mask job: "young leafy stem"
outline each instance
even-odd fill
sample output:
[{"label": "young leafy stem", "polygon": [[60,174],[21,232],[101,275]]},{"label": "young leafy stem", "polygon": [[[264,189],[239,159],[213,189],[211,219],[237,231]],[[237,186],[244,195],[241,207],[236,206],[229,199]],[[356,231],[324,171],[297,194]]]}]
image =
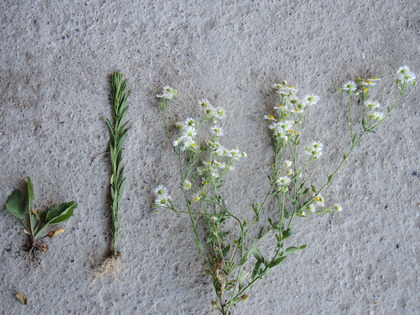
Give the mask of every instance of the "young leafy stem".
[{"label": "young leafy stem", "polygon": [[121,199],[123,194],[125,181],[124,174],[123,160],[122,156],[124,144],[127,138],[130,127],[127,127],[128,121],[124,121],[130,107],[127,104],[127,100],[131,92],[127,90],[127,80],[123,80],[123,74],[117,72],[113,74],[111,82],[112,86],[112,101],[114,124],[106,117],[106,121],[109,128],[110,134],[109,148],[112,167],[112,174],[110,182],[112,223],[112,233],[113,237],[112,244],[112,252],[115,257],[121,255],[117,249],[117,242],[120,234],[119,215]]},{"label": "young leafy stem", "polygon": [[[309,167],[323,155],[323,144],[315,140],[305,148],[306,159],[300,158],[301,131],[305,113],[319,101],[319,96],[312,94],[297,98],[297,90],[285,82],[273,85],[278,95],[278,104],[274,108],[276,114],[264,116],[269,121],[274,152],[272,167],[272,174],[268,176],[270,185],[262,203],[252,202],[253,218],[249,224],[239,216],[240,212],[228,208],[221,194],[225,175],[234,168],[234,163],[241,157],[245,157],[246,153],[241,153],[237,147],[229,150],[222,146],[219,140],[223,133],[222,128],[216,124],[224,117],[223,109],[213,107],[208,100],[200,100],[199,105],[204,111],[204,117],[199,120],[188,118],[183,122],[177,124],[179,129],[176,138],[172,140],[170,125],[167,121],[167,111],[173,100],[178,97],[177,91],[168,86],[164,87],[163,93],[156,96],[162,99],[160,105],[163,115],[166,135],[178,159],[181,180],[180,187],[183,191],[187,210],[177,210],[166,187],[160,185],[155,190],[156,197],[153,207],[161,209],[168,209],[175,212],[188,214],[195,234],[195,242],[206,262],[208,267],[205,272],[211,277],[217,299],[211,303],[214,309],[225,315],[230,314],[232,308],[238,303],[248,299],[247,292],[273,269],[285,260],[288,255],[297,253],[307,245],[284,247],[293,233],[293,222],[296,217],[305,217],[310,214],[325,213],[342,210],[339,204],[327,205],[321,194],[328,186],[339,172],[366,134],[376,129],[390,114],[398,104],[409,85],[416,85],[415,76],[406,66],[397,71],[397,84],[401,91],[395,103],[387,109],[386,116],[378,111],[379,103],[368,98],[372,89],[380,79],[376,78],[346,82],[341,90],[346,91],[349,97],[348,111],[351,142],[350,149],[343,155],[343,159],[336,169],[329,175],[325,184],[318,189],[303,177],[309,173]],[[272,234],[276,237],[270,248],[271,254],[259,250],[258,244]],[[203,132],[208,137],[206,141],[200,141],[198,136],[199,128],[212,121],[215,125],[210,125],[210,132]],[[352,104],[360,94],[362,102],[361,119],[359,128],[355,113],[358,108]],[[273,216],[268,218],[268,223],[259,223],[261,213],[268,211]],[[260,233],[250,233],[258,227]],[[226,230],[228,226],[235,226],[230,230]],[[229,219],[232,225],[226,225]]]},{"label": "young leafy stem", "polygon": [[[48,227],[65,221],[70,218],[77,207],[77,203],[73,201],[60,204],[54,206],[48,211],[35,211],[33,206],[34,196],[34,191],[31,179],[27,176],[27,202],[21,190],[15,189],[9,197],[6,204],[6,209],[12,214],[19,218],[23,225],[25,234],[29,235],[30,239],[29,244],[23,248],[27,253],[26,257],[32,261],[39,262],[39,252],[46,252],[48,249],[48,245],[40,241],[39,238],[40,234]],[[51,238],[63,233],[66,230],[62,229],[51,231],[40,239],[47,237]],[[28,224],[25,223],[25,217],[28,216]]]}]

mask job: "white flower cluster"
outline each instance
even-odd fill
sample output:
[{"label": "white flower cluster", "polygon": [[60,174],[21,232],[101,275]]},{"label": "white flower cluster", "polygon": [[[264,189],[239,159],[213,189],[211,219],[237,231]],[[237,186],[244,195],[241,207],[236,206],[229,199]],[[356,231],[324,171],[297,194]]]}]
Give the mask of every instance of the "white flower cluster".
[{"label": "white flower cluster", "polygon": [[[272,84],[273,87],[279,95],[281,99],[281,103],[279,106],[275,106],[274,109],[280,112],[285,112],[289,111],[293,113],[297,113],[299,114],[304,112],[307,107],[317,104],[320,98],[314,94],[308,94],[301,98],[296,97],[297,89],[292,86],[287,86],[280,84]],[[275,117],[271,116],[265,116],[266,119],[271,119],[268,117]],[[283,82],[283,84],[287,84],[287,82]]]},{"label": "white flower cluster", "polygon": [[219,107],[215,108],[217,107],[212,106],[208,99],[200,99],[198,103],[203,109],[205,112],[208,118],[211,118],[216,124],[217,120],[217,119],[221,119],[225,118],[225,112],[223,108]]},{"label": "white flower cluster", "polygon": [[315,141],[310,146],[306,147],[305,152],[308,155],[312,157],[310,158],[317,159],[322,155],[323,144]]},{"label": "white flower cluster", "polygon": [[154,193],[156,197],[155,201],[154,203],[155,207],[171,207],[172,203],[172,198],[169,194],[167,190],[167,188],[162,185],[159,185],[159,186],[155,188]]},{"label": "white flower cluster", "polygon": [[162,94],[157,94],[156,97],[170,100],[174,99],[178,97],[178,91],[174,89],[169,86],[165,86],[164,85]]},{"label": "white flower cluster", "polygon": [[371,120],[380,120],[384,117],[383,113],[377,110],[381,105],[380,104],[380,103],[374,100],[370,99],[369,99],[365,101],[365,105],[367,109],[367,110],[366,114],[370,121]]},{"label": "white flower cluster", "polygon": [[410,70],[408,66],[402,66],[404,67],[400,67],[397,71],[397,80],[404,84],[407,83],[414,83],[416,78],[416,75]]},{"label": "white flower cluster", "polygon": [[176,124],[180,127],[181,131],[180,137],[173,141],[173,146],[177,148],[178,146],[182,152],[187,150],[195,152],[198,152],[199,148],[199,146],[196,140],[197,132],[196,127],[197,123],[194,119],[190,118],[187,118],[183,124],[178,123]]},{"label": "white flower cluster", "polygon": [[[338,212],[342,211],[342,207],[337,203],[333,204],[331,209],[327,207],[325,207],[325,200],[320,194],[318,194],[314,196],[314,202],[308,206],[308,209],[310,213],[316,213],[314,212],[321,213],[328,213],[332,211],[336,211]],[[324,210],[318,211],[315,209],[318,207],[324,207],[326,208]]]}]

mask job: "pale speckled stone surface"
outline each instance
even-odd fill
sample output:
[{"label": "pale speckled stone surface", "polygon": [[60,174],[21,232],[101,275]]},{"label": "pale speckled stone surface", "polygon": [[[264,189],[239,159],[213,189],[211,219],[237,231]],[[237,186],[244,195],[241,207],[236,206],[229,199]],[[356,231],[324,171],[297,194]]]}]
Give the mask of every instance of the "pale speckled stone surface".
[{"label": "pale speckled stone surface", "polygon": [[[204,96],[227,109],[229,118],[223,125],[227,134],[223,142],[228,146],[237,145],[248,154],[228,180],[226,197],[234,212],[249,215],[251,201],[262,197],[267,189],[271,152],[266,123],[261,119],[276,100],[270,84],[287,78],[304,92],[316,91],[323,99],[312,111],[305,129],[308,141],[315,138],[325,143],[325,155],[314,171],[316,183],[322,183],[339,160],[348,142],[344,98],[336,92],[342,82],[360,76],[377,75],[383,79],[376,95],[385,105],[397,67],[406,64],[420,74],[419,50],[420,6],[417,1],[228,1],[2,1],[0,39],[0,145],[1,159],[0,204],[4,205],[8,196],[30,174],[35,186],[36,208],[44,209],[56,203],[74,199],[80,203],[75,216],[63,225],[68,231],[52,241],[40,267],[32,268],[23,260],[20,248],[24,241],[19,222],[2,208],[0,219],[0,314],[211,314],[212,286],[203,272],[204,264],[193,243],[194,235],[186,217],[169,213],[157,216],[151,208],[153,188],[160,183],[167,184],[179,205],[178,178],[175,159],[165,138],[155,95],[165,83],[180,90],[180,98],[169,114],[171,121],[200,114],[195,102]],[[333,200],[341,200],[344,212],[298,220],[291,245],[309,244],[307,249],[289,259],[249,292],[249,300],[236,308],[234,314],[420,314],[419,279],[420,185],[419,150],[419,89],[410,91],[392,117],[363,143],[324,196]],[[124,150],[127,182],[121,215],[122,232],[119,244],[126,264],[117,281],[107,278],[98,281],[89,289],[93,274],[90,259],[98,261],[108,252],[109,208],[107,200],[110,169],[108,157],[98,156],[91,165],[91,159],[107,149],[108,133],[102,117],[111,115],[109,75],[118,69],[128,77],[131,89],[129,118],[132,128]],[[28,294],[30,306],[21,306],[12,294],[16,290]]]}]

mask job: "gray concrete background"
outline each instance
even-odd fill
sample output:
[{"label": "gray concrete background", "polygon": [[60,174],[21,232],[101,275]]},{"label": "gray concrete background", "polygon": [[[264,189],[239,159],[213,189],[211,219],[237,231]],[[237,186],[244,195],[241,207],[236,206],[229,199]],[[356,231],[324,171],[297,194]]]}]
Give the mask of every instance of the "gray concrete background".
[{"label": "gray concrete background", "polygon": [[[167,185],[178,204],[182,206],[175,158],[163,134],[163,127],[155,96],[165,83],[179,89],[180,98],[169,112],[172,123],[187,116],[198,117],[197,99],[205,97],[227,110],[225,146],[238,146],[249,154],[227,180],[225,196],[234,212],[249,217],[251,200],[260,200],[266,191],[272,153],[264,116],[276,100],[270,84],[286,79],[304,92],[314,91],[322,97],[320,103],[312,109],[304,130],[308,142],[316,138],[325,144],[324,155],[313,171],[315,183],[321,184],[339,160],[349,141],[344,96],[336,92],[343,82],[361,76],[377,76],[383,78],[375,94],[384,106],[397,92],[393,84],[397,67],[406,65],[419,74],[419,5],[418,1],[166,1],[5,1],[1,1],[0,58],[0,150],[0,206],[0,270],[1,314],[207,314],[211,313],[212,285],[203,272],[204,264],[193,242],[193,232],[186,217],[170,213],[157,215],[151,208],[153,187],[161,183]],[[344,212],[296,220],[296,232],[289,245],[309,244],[307,249],[289,259],[249,292],[249,300],[236,308],[234,314],[420,314],[419,281],[419,191],[419,89],[411,89],[389,120],[363,142],[324,196],[343,205]],[[132,128],[124,150],[127,182],[121,213],[122,231],[119,244],[126,265],[116,280],[104,277],[89,288],[93,275],[90,259],[99,262],[108,253],[109,225],[108,184],[110,164],[107,156],[100,156],[91,164],[91,159],[106,150],[109,136],[103,117],[111,115],[109,78],[117,70],[126,74],[131,90],[129,118]],[[39,267],[30,267],[19,247],[26,241],[19,221],[5,211],[7,195],[20,186],[28,174],[36,187],[36,209],[46,209],[54,204],[75,199],[80,203],[75,216],[65,223],[66,233],[50,241],[50,248]],[[12,294],[17,289],[30,298],[30,305],[22,307]],[[269,250],[268,241],[261,250]]]}]

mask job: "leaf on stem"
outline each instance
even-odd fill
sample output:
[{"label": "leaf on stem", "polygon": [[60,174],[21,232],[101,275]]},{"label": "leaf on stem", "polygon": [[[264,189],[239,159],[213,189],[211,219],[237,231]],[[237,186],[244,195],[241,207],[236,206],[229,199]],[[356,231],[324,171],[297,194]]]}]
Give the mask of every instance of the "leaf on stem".
[{"label": "leaf on stem", "polygon": [[53,206],[48,212],[46,216],[47,225],[57,224],[65,221],[70,218],[73,214],[74,209],[76,209],[78,205],[76,202],[72,201]]},{"label": "leaf on stem", "polygon": [[262,262],[264,262],[264,258],[263,256],[257,247],[254,247],[253,252],[253,254],[257,261]]},{"label": "leaf on stem", "polygon": [[17,189],[12,192],[12,194],[7,198],[6,208],[10,213],[22,220],[23,219],[25,215],[25,211],[26,201],[22,193]]},{"label": "leaf on stem", "polygon": [[286,256],[282,256],[282,257],[277,258],[272,261],[269,265],[269,268],[272,268],[276,266],[286,259]]}]

